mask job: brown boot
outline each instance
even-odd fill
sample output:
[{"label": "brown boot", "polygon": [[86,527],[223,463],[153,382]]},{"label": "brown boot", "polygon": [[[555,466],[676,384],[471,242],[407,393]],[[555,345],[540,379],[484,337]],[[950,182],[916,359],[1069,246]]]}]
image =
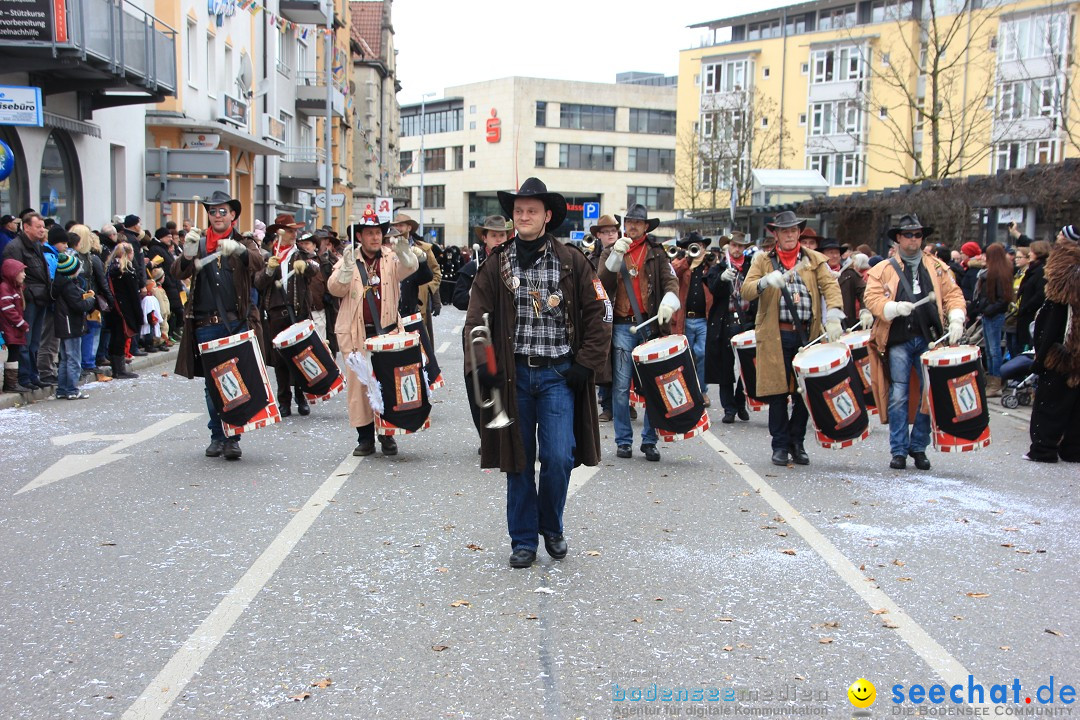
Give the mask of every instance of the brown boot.
[{"label": "brown boot", "polygon": [[1000,397],[1002,393],[1002,381],[1000,377],[994,376],[987,376],[986,389],[986,398]]}]

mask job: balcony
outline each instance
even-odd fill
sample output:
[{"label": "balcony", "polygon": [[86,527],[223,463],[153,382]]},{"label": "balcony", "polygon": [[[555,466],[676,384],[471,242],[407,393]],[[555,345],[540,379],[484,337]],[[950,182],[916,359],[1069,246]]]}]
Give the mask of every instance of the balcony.
[{"label": "balcony", "polygon": [[[296,71],[297,84],[296,89],[296,109],[310,117],[326,117],[327,91],[325,71]],[[345,95],[342,89],[335,84],[332,89],[332,95],[331,108],[334,115],[339,118],[345,118]]]},{"label": "balcony", "polygon": [[122,105],[160,102],[166,97],[175,95],[177,86],[176,49],[176,30],[126,0],[59,0],[57,5],[67,13],[58,13],[53,27],[40,30],[35,37],[26,40],[3,42],[4,71],[32,73],[31,84],[39,85],[45,95],[69,92],[80,92],[80,113],[85,119],[93,110]]},{"label": "balcony", "polygon": [[300,24],[316,25],[325,26],[326,22],[327,4],[324,0],[281,0],[279,4],[279,14],[287,20]]},{"label": "balcony", "polygon": [[325,168],[326,154],[324,149],[311,147],[294,147],[283,147],[284,154],[280,161],[279,176],[279,185],[290,188],[298,189],[315,188],[323,187],[325,180]]}]

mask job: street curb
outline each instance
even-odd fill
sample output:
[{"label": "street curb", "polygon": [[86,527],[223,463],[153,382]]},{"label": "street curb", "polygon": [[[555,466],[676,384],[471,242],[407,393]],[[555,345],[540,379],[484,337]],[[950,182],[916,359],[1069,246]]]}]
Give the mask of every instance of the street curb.
[{"label": "street curb", "polygon": [[[174,364],[178,353],[179,343],[173,348],[164,353],[153,353],[144,357],[140,356],[133,359],[130,369],[136,372],[143,370],[147,370],[166,363]],[[16,393],[0,393],[0,409],[27,407],[39,403],[55,399],[53,394],[38,400],[26,401],[26,394]]]}]

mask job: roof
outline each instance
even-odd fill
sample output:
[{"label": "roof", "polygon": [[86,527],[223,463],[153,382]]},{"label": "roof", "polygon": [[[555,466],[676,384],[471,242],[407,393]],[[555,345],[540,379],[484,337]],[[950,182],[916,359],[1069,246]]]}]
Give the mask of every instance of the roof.
[{"label": "roof", "polygon": [[348,3],[351,15],[351,36],[363,47],[366,43],[372,54],[372,59],[382,59],[382,49],[381,44],[382,36],[383,0],[353,0]]},{"label": "roof", "polygon": [[782,169],[752,169],[752,176],[756,187],[767,187],[771,189],[798,188],[820,189],[827,192],[829,185],[818,171],[812,170]]},{"label": "roof", "polygon": [[759,10],[746,14],[729,16],[713,20],[696,23],[686,26],[690,28],[704,28],[717,29],[780,16],[784,13],[789,16],[802,14],[808,11],[836,4],[832,1],[826,2],[822,0],[812,0],[809,2],[805,2],[785,5],[779,4],[771,8]]}]

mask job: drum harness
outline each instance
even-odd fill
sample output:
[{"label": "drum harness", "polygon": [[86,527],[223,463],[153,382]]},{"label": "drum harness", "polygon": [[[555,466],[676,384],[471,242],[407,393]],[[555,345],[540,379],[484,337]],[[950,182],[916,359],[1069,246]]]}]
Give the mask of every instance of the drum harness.
[{"label": "drum harness", "polygon": [[[793,320],[793,324],[796,329],[800,347],[806,345],[807,341],[807,330],[803,322],[799,317],[792,297],[786,283],[779,289],[787,306]],[[774,270],[784,272],[776,256],[769,256]]]},{"label": "drum harness", "polygon": [[[213,297],[218,310],[220,322],[225,325],[229,335],[233,334],[233,328],[228,318],[221,295],[221,285],[219,281],[218,268],[218,261],[222,258],[219,252],[216,258],[203,258],[203,263],[201,267],[196,263],[196,272],[198,273],[210,267],[209,280]],[[239,326],[243,320],[239,315],[239,306],[237,309],[237,325]],[[203,239],[203,248],[205,251],[205,239]],[[197,283],[193,283],[193,293],[194,288]],[[194,307],[194,300],[191,305]]]},{"label": "drum harness", "polygon": [[357,267],[364,287],[364,298],[368,305],[372,320],[372,324],[375,330],[375,336],[382,335],[384,331],[381,325],[379,316],[373,299],[370,293],[371,289],[368,283],[368,277],[366,269],[366,262],[357,263]]},{"label": "drum harness", "polygon": [[[904,272],[902,266],[896,258],[890,258],[889,262],[898,275],[900,284],[912,303],[917,299],[911,283]],[[931,336],[936,336],[942,330],[939,318],[935,312],[933,324],[930,328],[924,328],[919,322],[919,331],[925,334],[928,329]],[[930,342],[932,338],[927,337],[927,341]],[[920,259],[919,267],[923,267]]]},{"label": "drum harness", "polygon": [[[645,323],[645,318],[638,303],[636,294],[633,284],[633,279],[630,274],[625,261],[620,269],[620,273],[635,321],[639,327]],[[652,330],[643,327],[640,329],[645,330],[645,341],[652,339]]]}]

